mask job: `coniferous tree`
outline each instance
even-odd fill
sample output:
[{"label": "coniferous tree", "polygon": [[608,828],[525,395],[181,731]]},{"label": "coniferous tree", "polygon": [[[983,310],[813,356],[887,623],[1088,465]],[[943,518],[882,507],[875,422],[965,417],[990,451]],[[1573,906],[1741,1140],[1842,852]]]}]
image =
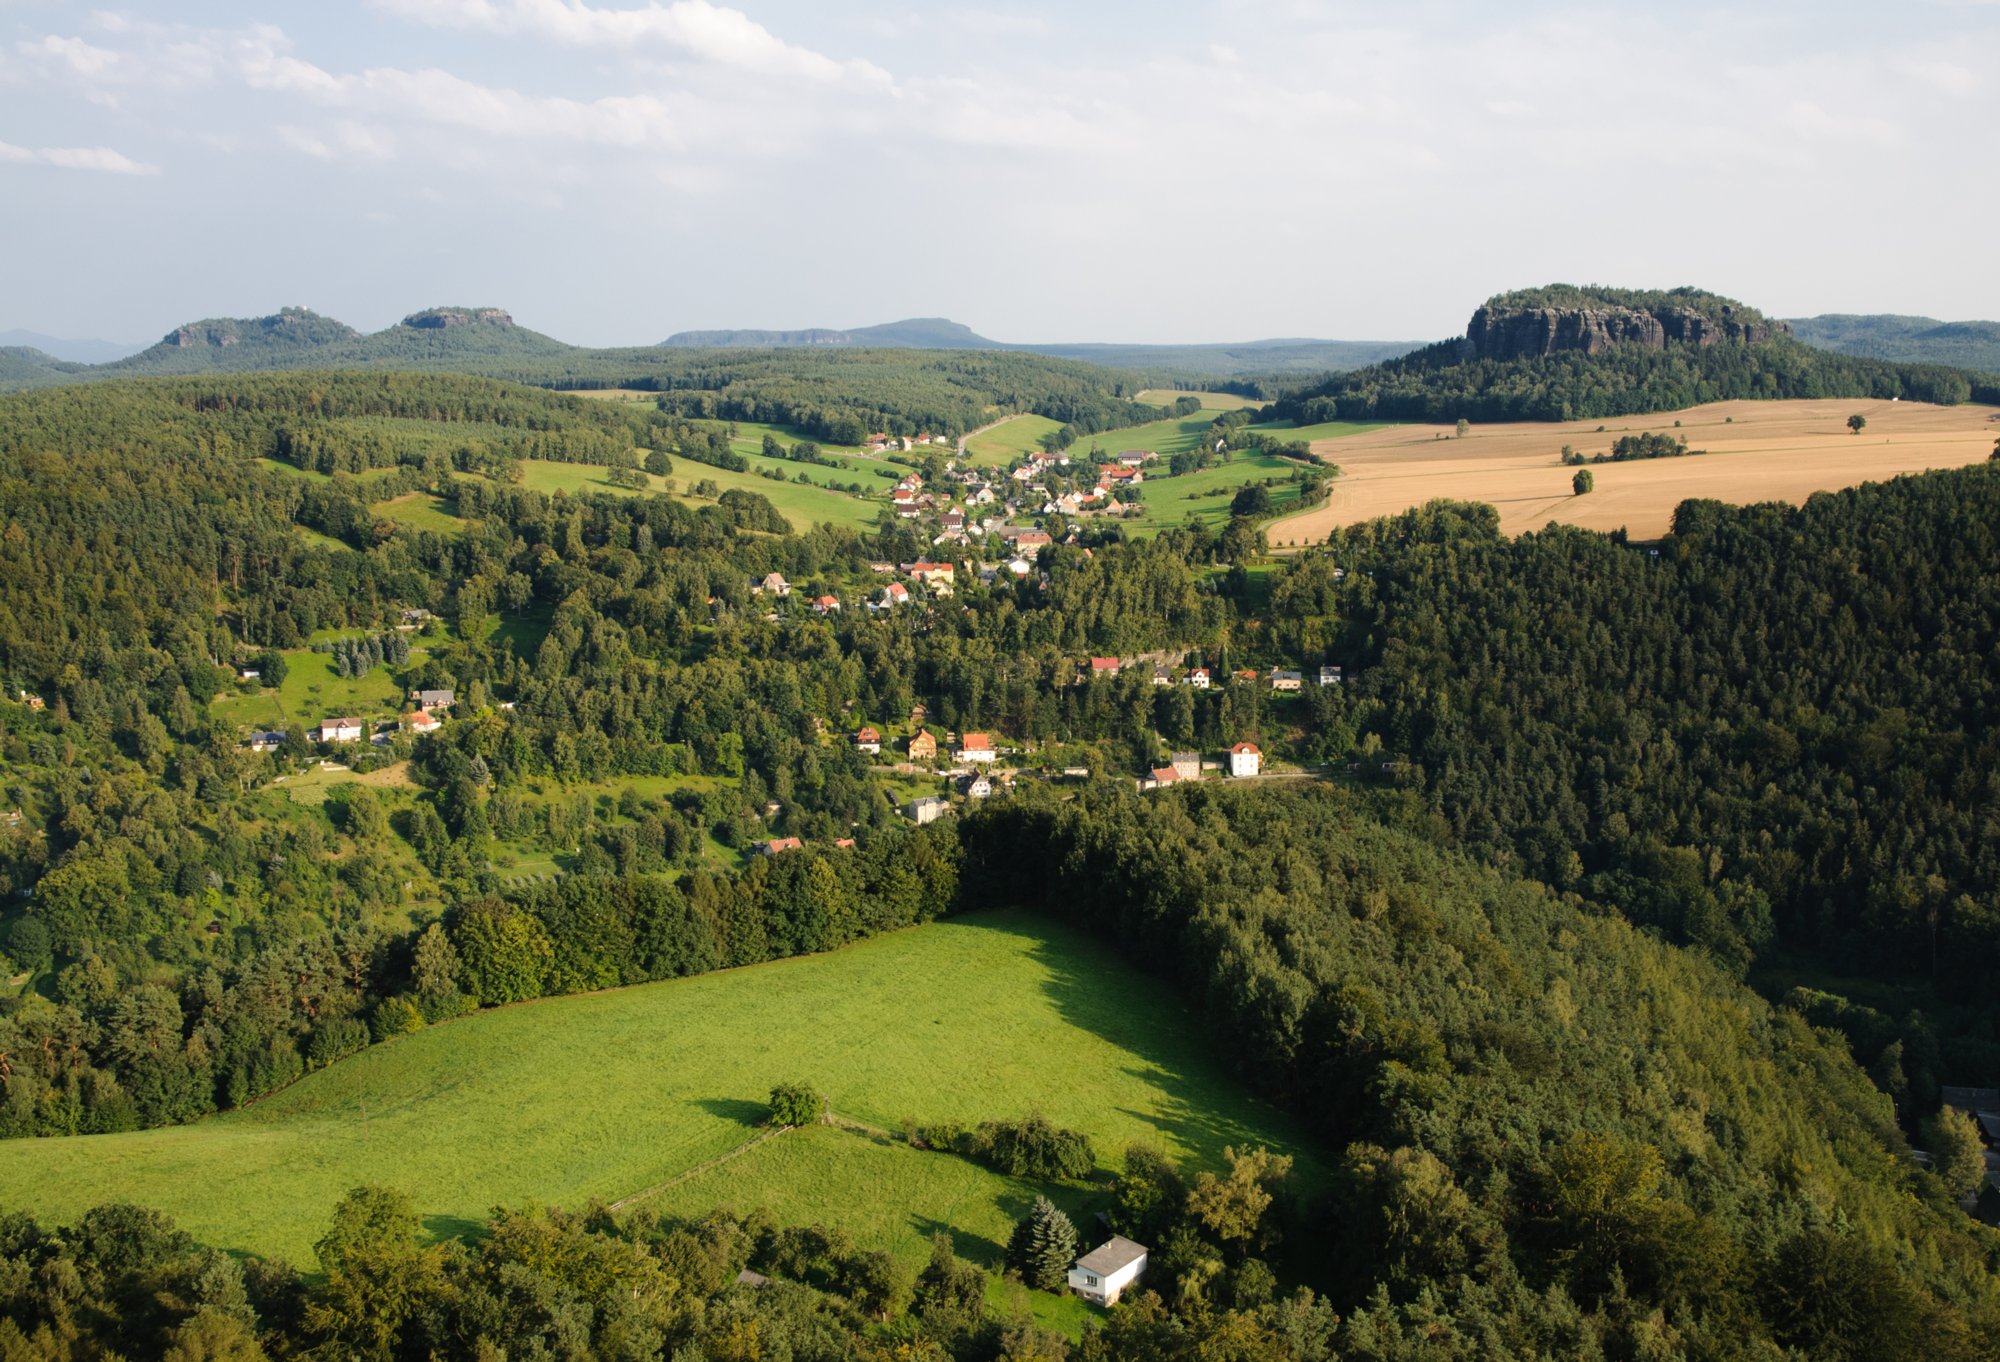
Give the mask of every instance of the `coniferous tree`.
[{"label": "coniferous tree", "polygon": [[1038,1290],[1057,1291],[1063,1289],[1068,1272],[1077,1257],[1078,1239],[1076,1228],[1069,1217],[1046,1197],[1037,1195],[1027,1217],[1018,1223],[1009,1241],[1007,1259],[1010,1266],[1018,1270],[1026,1283]]}]

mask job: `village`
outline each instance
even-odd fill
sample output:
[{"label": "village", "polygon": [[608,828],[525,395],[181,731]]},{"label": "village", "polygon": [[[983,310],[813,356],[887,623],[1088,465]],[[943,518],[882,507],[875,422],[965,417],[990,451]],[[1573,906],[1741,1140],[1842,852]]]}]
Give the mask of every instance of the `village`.
[{"label": "village", "polygon": [[[864,444],[870,452],[902,465],[882,513],[882,525],[898,525],[929,550],[907,560],[868,562],[866,578],[794,583],[774,569],[746,582],[741,597],[709,597],[715,619],[745,608],[771,624],[893,616],[921,630],[933,622],[931,612],[953,608],[967,588],[1045,590],[1049,582],[1043,556],[1058,545],[1091,557],[1084,527],[1094,517],[1124,518],[1141,512],[1135,491],[1159,465],[1159,454],[1146,448],[1082,456],[1059,450],[1028,451],[1003,468],[968,463],[961,441],[927,433],[898,437],[879,432]],[[886,787],[899,816],[918,827],[1030,781],[1124,780],[1147,792],[1213,779],[1252,780],[1296,778],[1312,774],[1273,755],[1262,732],[1240,731],[1211,751],[1163,746],[1153,762],[1116,770],[1101,754],[1056,753],[1057,743],[1008,740],[989,731],[957,731],[935,724],[921,703],[899,720],[858,718],[843,732],[819,722],[822,741],[850,745]],[[481,692],[469,701],[452,685],[420,685],[373,698],[373,707],[247,726],[241,745],[254,754],[314,761],[324,773],[362,772],[415,754],[415,744],[453,722],[506,714],[514,705]],[[1161,653],[1077,656],[1070,685],[1114,684],[1138,676],[1151,686],[1208,691],[1237,686],[1257,689],[1278,703],[1346,680],[1342,665],[1317,659],[1263,669],[1229,666],[1201,656]],[[404,637],[438,635],[445,622],[426,608],[404,607],[391,627]],[[749,855],[772,855],[806,845],[798,835],[770,835],[748,844]],[[244,659],[237,678],[247,695],[269,693],[255,658]],[[315,643],[315,653],[351,645]],[[784,827],[774,806],[765,818]]]}]

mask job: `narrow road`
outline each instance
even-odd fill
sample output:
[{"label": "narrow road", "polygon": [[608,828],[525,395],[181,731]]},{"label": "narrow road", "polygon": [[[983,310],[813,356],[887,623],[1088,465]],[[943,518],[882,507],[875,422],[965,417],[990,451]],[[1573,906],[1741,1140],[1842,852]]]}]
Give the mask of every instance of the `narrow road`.
[{"label": "narrow road", "polygon": [[962,459],[965,455],[965,448],[968,440],[1005,423],[1021,413],[1013,413],[979,427],[959,437],[956,446],[956,456]]}]

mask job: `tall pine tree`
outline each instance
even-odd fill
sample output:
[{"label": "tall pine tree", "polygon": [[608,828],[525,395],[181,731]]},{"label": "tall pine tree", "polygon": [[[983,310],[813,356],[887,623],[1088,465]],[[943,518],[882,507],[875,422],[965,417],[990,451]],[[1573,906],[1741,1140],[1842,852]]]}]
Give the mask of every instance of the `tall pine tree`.
[{"label": "tall pine tree", "polygon": [[1065,1285],[1067,1274],[1077,1255],[1078,1234],[1070,1218],[1044,1196],[1037,1196],[1027,1217],[1018,1223],[1010,1239],[1007,1256],[1009,1265],[1016,1268],[1029,1286],[1046,1291],[1061,1291]]}]

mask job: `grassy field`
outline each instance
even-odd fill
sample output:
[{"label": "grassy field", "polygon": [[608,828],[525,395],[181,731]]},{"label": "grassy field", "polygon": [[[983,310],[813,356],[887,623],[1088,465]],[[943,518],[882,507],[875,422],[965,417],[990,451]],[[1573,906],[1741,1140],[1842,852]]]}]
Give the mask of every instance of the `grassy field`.
[{"label": "grassy field", "polygon": [[[217,702],[212,708],[216,716],[234,724],[267,727],[301,724],[310,727],[329,717],[386,718],[402,710],[404,694],[390,667],[379,666],[360,676],[343,679],[336,674],[332,654],[300,649],[285,651],[286,673],[282,686],[254,691]],[[413,643],[409,667],[421,662],[429,650]]]},{"label": "grassy field", "polygon": [[408,762],[396,763],[361,775],[338,764],[317,764],[304,773],[280,777],[273,781],[273,786],[282,789],[291,803],[316,806],[325,804],[335,788],[346,783],[392,790],[416,788],[408,772]]},{"label": "grassy field", "polygon": [[370,511],[409,528],[450,536],[462,532],[466,522],[453,513],[453,503],[426,492],[413,492],[369,505]]},{"label": "grassy field", "polygon": [[1194,449],[1201,442],[1220,411],[1206,408],[1186,418],[1174,418],[1087,435],[1077,440],[1067,451],[1072,459],[1087,459],[1091,450],[1096,449],[1107,458],[1127,449],[1151,450],[1164,458]]},{"label": "grassy field", "polygon": [[[675,498],[696,505],[709,504],[706,499],[693,497],[687,490],[703,480],[714,481],[720,490],[742,489],[763,495],[795,529],[804,530],[816,523],[831,523],[857,529],[871,528],[882,505],[821,487],[776,482],[750,473],[733,472],[684,459],[674,459]],[[549,493],[558,491],[635,495],[637,490],[615,486],[606,481],[607,470],[595,465],[523,460],[523,486]],[[658,493],[663,485],[659,477],[647,475],[647,491]],[[806,466],[759,459],[752,462],[794,469]],[[808,469],[809,476],[827,477],[827,469]]]},{"label": "grassy field", "polygon": [[[1814,493],[1910,473],[1983,461],[2000,433],[2000,411],[1977,406],[1942,407],[1910,402],[1830,400],[1720,402],[1677,412],[1565,423],[1475,424],[1464,438],[1453,438],[1451,427],[1410,425],[1314,441],[1315,452],[1344,469],[1328,503],[1270,527],[1272,544],[1320,542],[1332,528],[1396,513],[1440,497],[1491,503],[1499,510],[1502,531],[1511,535],[1556,521],[1604,531],[1623,528],[1639,539],[1665,534],[1676,506],[1689,498],[1712,498],[1736,504],[1781,500],[1798,504]],[[1579,498],[1569,488],[1574,471],[1560,463],[1565,443],[1588,456],[1607,449],[1619,436],[1647,431],[1683,436],[1700,455],[1592,466],[1595,490]],[[1852,413],[1865,417],[1867,425],[1858,436],[1845,425]]]},{"label": "grassy field", "polygon": [[1205,409],[1221,411],[1264,406],[1263,400],[1237,394],[1173,389],[1152,389],[1140,392],[1134,400],[1158,406],[1170,406],[1181,397],[1190,396],[1197,398]]},{"label": "grassy field", "polygon": [[1039,450],[1041,436],[1061,429],[1062,422],[1029,413],[1012,417],[977,435],[968,437],[965,448],[967,461],[974,466],[1003,467],[1026,454]]},{"label": "grassy field", "polygon": [[[1222,1146],[1262,1143],[1302,1153],[1300,1128],[1239,1090],[1180,1000],[1086,937],[1024,913],[992,913],[897,933],[833,953],[690,979],[494,1010],[373,1047],[250,1108],[184,1127],[120,1135],[8,1142],[0,1154],[0,1205],[63,1221],[110,1199],[156,1206],[214,1245],[312,1262],[310,1247],[340,1194],[362,1182],[406,1188],[435,1233],[471,1231],[496,1204],[642,1199],[670,1211],[767,1204],[783,1221],[837,1220],[864,1242],[916,1260],[933,1228],[951,1228],[963,1251],[990,1264],[1035,1189],[942,1154],[924,1153],[864,1132],[826,1128],[782,1134],[706,1171],[663,1186],[752,1140],[772,1083],[802,1078],[826,1091],[837,1114],[890,1130],[906,1115],[969,1121],[1034,1111],[1092,1134],[1102,1162],[1115,1167],[1128,1140],[1159,1142],[1196,1167],[1217,1166]],[[1102,1196],[1066,1190],[1058,1196],[1083,1223]],[[1303,1157],[1301,1180],[1319,1186],[1322,1166]]]},{"label": "grassy field", "polygon": [[[1238,451],[1229,462],[1175,477],[1149,478],[1139,487],[1140,499],[1148,509],[1145,519],[1125,522],[1126,534],[1140,538],[1193,520],[1212,525],[1226,521],[1234,494],[1244,485],[1273,477],[1288,478],[1297,468],[1292,462],[1252,451]],[[1274,504],[1281,507],[1297,499],[1298,488],[1288,483],[1270,487]]]}]

